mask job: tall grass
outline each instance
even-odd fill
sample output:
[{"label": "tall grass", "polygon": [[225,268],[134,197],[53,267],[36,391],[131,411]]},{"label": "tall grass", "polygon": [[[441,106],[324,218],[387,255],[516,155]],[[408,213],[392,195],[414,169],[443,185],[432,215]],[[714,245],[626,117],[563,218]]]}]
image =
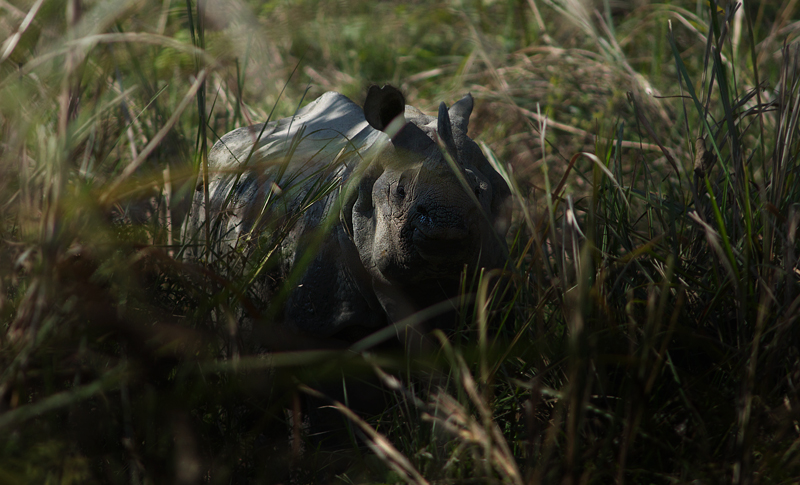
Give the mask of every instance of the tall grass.
[{"label": "tall grass", "polygon": [[[567,1],[392,4],[360,3],[37,1],[0,3],[3,43],[0,52],[0,186],[3,247],[0,253],[0,483],[49,483],[438,482],[673,482],[792,483],[800,477],[798,289],[798,126],[800,79],[795,2],[767,2],[723,6],[701,2],[639,3],[637,8]],[[496,274],[476,275],[475,291],[463,297],[462,325],[453,335],[434,334],[436,353],[412,358],[374,347],[383,333],[361,341],[349,351],[290,352],[256,346],[238,317],[257,314],[273,340],[282,286],[274,300],[260,301],[251,280],[265,267],[231,264],[241,253],[216,247],[212,232],[185,237],[180,230],[192,198],[206,192],[208,145],[232,128],[284,116],[325,90],[337,89],[359,102],[369,82],[400,84],[413,104],[429,110],[470,90],[478,99],[471,132],[510,184],[516,205],[504,291]],[[305,423],[305,402],[326,402],[342,421],[343,449],[326,449]],[[345,374],[389,402],[382,413],[355,414],[353,397],[337,391]],[[257,257],[267,266],[283,232],[280,225],[259,240]]]}]

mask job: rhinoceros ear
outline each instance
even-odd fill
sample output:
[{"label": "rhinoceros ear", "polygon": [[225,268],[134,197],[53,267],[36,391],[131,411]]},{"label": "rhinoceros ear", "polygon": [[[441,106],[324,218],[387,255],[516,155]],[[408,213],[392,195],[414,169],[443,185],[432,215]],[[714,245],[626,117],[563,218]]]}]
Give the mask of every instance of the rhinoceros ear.
[{"label": "rhinoceros ear", "polygon": [[[381,131],[386,131],[390,124],[399,116],[403,116],[405,111],[405,100],[403,94],[397,89],[390,85],[385,85],[381,88],[375,85],[369,88],[363,109],[366,121],[375,129]],[[404,117],[401,122],[397,123],[396,130],[402,127],[405,123]]]},{"label": "rhinoceros ear", "polygon": [[448,110],[444,102],[442,102],[439,107],[437,129],[438,136],[450,152],[451,156],[455,157],[457,151]]},{"label": "rhinoceros ear", "polygon": [[449,108],[449,114],[457,128],[459,128],[463,133],[467,134],[469,120],[474,104],[474,100],[470,93],[469,93]]}]

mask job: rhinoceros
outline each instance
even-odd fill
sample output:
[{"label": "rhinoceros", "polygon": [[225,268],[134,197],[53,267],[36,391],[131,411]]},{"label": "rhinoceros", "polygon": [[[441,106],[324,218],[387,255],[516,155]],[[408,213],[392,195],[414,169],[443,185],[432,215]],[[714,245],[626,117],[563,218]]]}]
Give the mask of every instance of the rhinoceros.
[{"label": "rhinoceros", "polygon": [[[291,284],[281,315],[289,327],[308,335],[327,338],[351,328],[373,329],[391,324],[458,294],[461,271],[503,267],[507,258],[505,234],[509,225],[509,187],[467,133],[474,98],[468,94],[449,108],[442,102],[436,118],[406,104],[403,94],[393,86],[370,87],[363,108],[337,92],[327,92],[287,119],[240,128],[223,136],[209,152],[208,208],[203,191],[196,193],[186,235],[202,248],[208,219],[208,235],[218,255],[234,248],[247,259],[248,250],[266,231],[277,232],[275,221],[282,221],[277,268],[254,277]],[[258,268],[258,258],[250,258],[249,268]],[[273,298],[269,291],[262,291],[258,298]]]}]

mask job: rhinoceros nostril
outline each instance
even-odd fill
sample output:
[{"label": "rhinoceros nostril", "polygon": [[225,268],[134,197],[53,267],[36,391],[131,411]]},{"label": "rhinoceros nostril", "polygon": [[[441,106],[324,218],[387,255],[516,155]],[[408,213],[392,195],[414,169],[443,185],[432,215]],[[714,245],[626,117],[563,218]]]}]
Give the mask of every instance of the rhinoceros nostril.
[{"label": "rhinoceros nostril", "polygon": [[434,242],[459,242],[469,237],[469,231],[465,224],[455,224],[439,223],[427,215],[419,214],[414,225],[414,234],[415,242],[423,240],[433,243]]},{"label": "rhinoceros nostril", "polygon": [[418,207],[417,210],[418,218],[418,222],[423,225],[428,226],[434,224],[430,217],[427,210],[423,207]]}]

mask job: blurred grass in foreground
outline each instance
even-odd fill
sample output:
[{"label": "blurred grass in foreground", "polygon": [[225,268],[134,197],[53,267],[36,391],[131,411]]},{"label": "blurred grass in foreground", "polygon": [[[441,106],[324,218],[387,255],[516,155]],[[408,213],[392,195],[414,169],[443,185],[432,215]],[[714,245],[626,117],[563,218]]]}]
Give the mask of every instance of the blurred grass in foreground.
[{"label": "blurred grass in foreground", "polygon": [[[678,482],[789,483],[800,478],[798,289],[798,118],[800,98],[795,2],[748,3],[742,7],[701,2],[635,3],[552,1],[435,3],[315,2],[37,1],[0,2],[0,157],[3,249],[0,253],[0,483],[224,483],[335,480],[359,482]],[[515,191],[516,215],[511,234],[513,297],[502,303],[477,294],[474,315],[427,363],[407,362],[395,355],[326,352],[258,354],[242,344],[236,321],[244,281],[225,281],[226,267],[183,262],[180,222],[199,183],[208,145],[234,127],[292,114],[299,103],[334,88],[360,102],[369,82],[399,84],[412,104],[428,111],[471,90],[478,100],[471,133],[496,155]],[[379,376],[393,405],[381,416],[349,419],[353,447],[332,456],[300,440],[299,405],[325,374],[341,380],[342,372]],[[416,366],[433,367],[437,388],[426,389]]]}]

